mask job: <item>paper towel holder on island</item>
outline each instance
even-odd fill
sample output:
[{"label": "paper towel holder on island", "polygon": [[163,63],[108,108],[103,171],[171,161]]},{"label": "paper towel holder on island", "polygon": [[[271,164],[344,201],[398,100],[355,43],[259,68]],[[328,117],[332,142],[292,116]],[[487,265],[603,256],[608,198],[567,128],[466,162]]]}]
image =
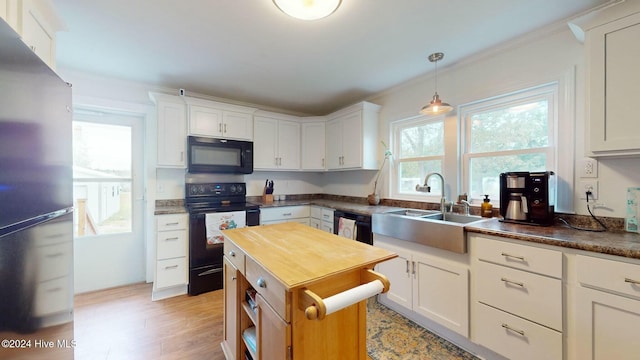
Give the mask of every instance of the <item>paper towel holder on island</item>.
[{"label": "paper towel holder on island", "polygon": [[359,286],[342,292],[323,299],[315,293],[307,288],[300,292],[300,309],[305,311],[306,318],[310,320],[322,320],[326,316],[378,294],[385,293],[390,289],[390,282],[386,276],[371,269],[362,269],[360,279],[367,282]]}]

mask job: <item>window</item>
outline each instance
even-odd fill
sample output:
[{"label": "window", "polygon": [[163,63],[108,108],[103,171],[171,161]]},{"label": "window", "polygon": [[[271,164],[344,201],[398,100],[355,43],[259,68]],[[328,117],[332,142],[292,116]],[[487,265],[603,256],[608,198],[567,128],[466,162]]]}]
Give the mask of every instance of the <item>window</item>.
[{"label": "window", "polygon": [[114,125],[78,120],[88,116],[80,113],[73,122],[74,176],[74,200],[76,212],[75,236],[97,235],[132,232],[131,210],[132,206],[132,162],[132,129],[128,126]]},{"label": "window", "polygon": [[464,188],[468,191],[470,198],[479,201],[485,193],[495,200],[499,200],[499,173],[513,171],[538,171],[555,170],[555,143],[554,132],[556,121],[558,84],[554,83],[499,97],[462,106],[460,111],[461,127],[464,131],[462,171]]},{"label": "window", "polygon": [[[420,194],[422,199],[425,195],[414,190],[417,184],[423,184],[426,175],[431,172],[442,172],[444,156],[444,117],[430,118],[422,116],[416,119],[399,121],[392,124],[394,164],[394,174],[392,179],[396,195],[409,196]],[[431,184],[433,193],[440,193],[442,184],[437,180]]]}]

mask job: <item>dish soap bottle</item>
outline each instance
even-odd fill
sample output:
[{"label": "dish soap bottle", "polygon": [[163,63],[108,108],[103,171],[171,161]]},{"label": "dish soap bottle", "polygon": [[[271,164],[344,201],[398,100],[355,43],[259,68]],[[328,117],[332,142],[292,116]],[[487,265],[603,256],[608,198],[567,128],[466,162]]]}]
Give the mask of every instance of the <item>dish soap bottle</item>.
[{"label": "dish soap bottle", "polygon": [[481,205],[481,216],[491,218],[492,216],[492,205],[490,202],[489,195],[484,195],[485,197],[482,204]]}]

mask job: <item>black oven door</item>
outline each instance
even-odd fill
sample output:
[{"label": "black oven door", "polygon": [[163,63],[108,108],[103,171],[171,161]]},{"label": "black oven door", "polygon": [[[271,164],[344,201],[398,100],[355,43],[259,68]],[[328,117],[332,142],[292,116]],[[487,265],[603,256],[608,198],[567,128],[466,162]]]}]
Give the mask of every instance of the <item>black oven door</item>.
[{"label": "black oven door", "polygon": [[[207,239],[205,212],[200,213],[194,212],[190,213],[189,236],[189,279],[188,294],[195,295],[223,288],[223,267],[224,243],[216,241],[211,241]],[[252,206],[244,210],[246,214],[246,226],[254,226],[259,225],[260,211],[257,206]]]}]

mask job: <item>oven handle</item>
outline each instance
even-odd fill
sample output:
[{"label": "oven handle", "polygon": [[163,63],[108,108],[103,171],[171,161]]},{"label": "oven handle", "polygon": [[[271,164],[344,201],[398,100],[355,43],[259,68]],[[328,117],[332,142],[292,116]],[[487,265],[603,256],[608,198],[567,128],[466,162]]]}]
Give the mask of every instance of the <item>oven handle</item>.
[{"label": "oven handle", "polygon": [[221,268],[214,268],[201,273],[197,274],[197,276],[206,276],[212,274],[218,273],[223,271],[223,269]]}]

